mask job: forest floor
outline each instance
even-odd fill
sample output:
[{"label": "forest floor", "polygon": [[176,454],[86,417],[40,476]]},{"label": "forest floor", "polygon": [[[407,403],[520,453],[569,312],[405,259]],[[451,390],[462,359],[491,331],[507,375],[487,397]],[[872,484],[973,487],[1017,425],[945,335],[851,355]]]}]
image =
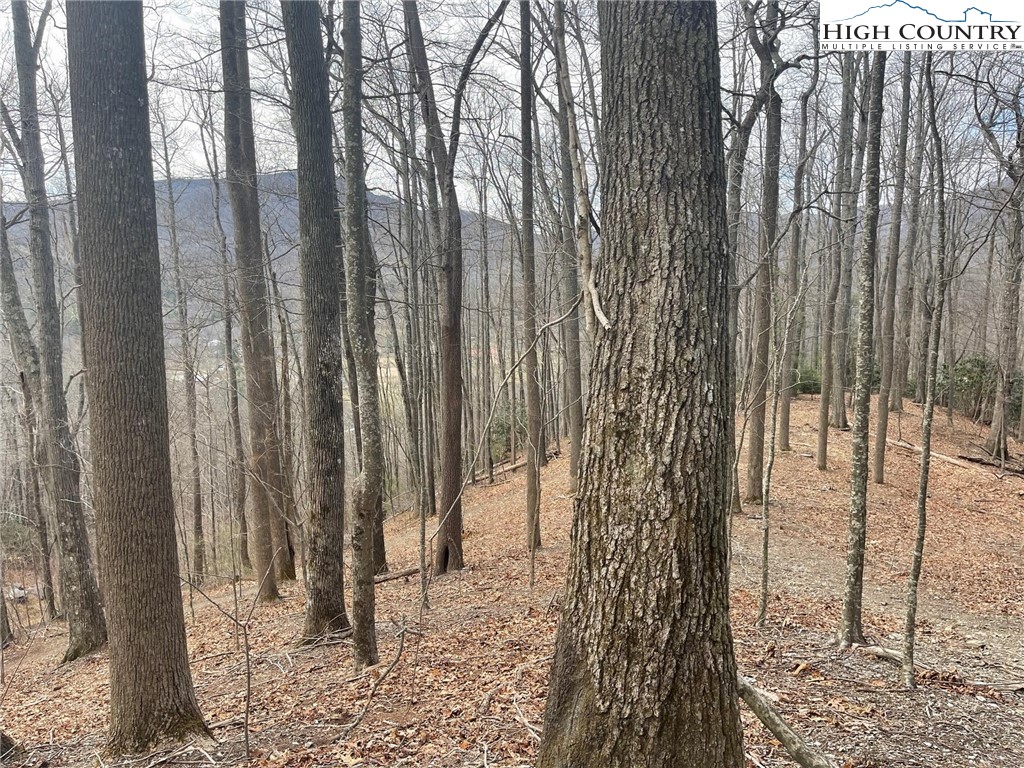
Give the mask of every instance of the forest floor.
[{"label": "forest floor", "polygon": [[[465,502],[466,570],[431,582],[429,611],[420,611],[418,576],[379,584],[377,602],[381,665],[355,676],[346,643],[298,649],[304,599],[301,583],[285,585],[281,602],[255,607],[249,626],[251,653],[248,667],[235,622],[195,592],[186,604],[192,671],[200,703],[217,742],[174,746],[131,762],[141,768],[163,765],[245,764],[246,680],[252,673],[248,729],[254,766],[529,766],[535,757],[567,558],[571,514],[566,460],[558,459],[543,472],[543,539],[532,589],[523,544],[524,476],[498,473],[495,485],[469,488]],[[761,508],[754,506],[733,517],[733,627],[740,670],[773,696],[780,711],[805,737],[847,768],[1024,766],[1024,560],[1024,476],[1000,475],[992,467],[934,461],[927,550],[922,583],[918,661],[926,667],[916,692],[903,690],[895,665],[860,651],[838,651],[832,640],[841,603],[849,494],[849,433],[831,432],[828,472],[817,472],[812,455],[818,399],[803,396],[793,405],[793,451],[777,454],[771,511],[771,600],[767,625],[754,629],[760,564]],[[111,765],[102,754],[109,693],[105,652],[61,666],[67,630],[54,624],[23,632],[16,648],[7,650],[0,723],[28,749],[21,762],[27,766]],[[870,485],[864,628],[872,642],[898,651],[901,644],[905,585],[912,547],[919,457],[911,448],[890,447],[885,486]],[[793,766],[777,742],[744,710],[747,763],[756,768]],[[417,565],[418,524],[407,514],[387,522],[390,565],[395,572]],[[980,428],[961,418],[951,427],[937,414],[935,451],[952,457],[979,438]],[[920,443],[920,408],[909,403],[903,416],[894,415],[891,431],[912,444]],[[231,586],[210,587],[205,593],[229,614],[237,613]],[[247,582],[238,599],[240,616],[248,614],[255,588]]]}]

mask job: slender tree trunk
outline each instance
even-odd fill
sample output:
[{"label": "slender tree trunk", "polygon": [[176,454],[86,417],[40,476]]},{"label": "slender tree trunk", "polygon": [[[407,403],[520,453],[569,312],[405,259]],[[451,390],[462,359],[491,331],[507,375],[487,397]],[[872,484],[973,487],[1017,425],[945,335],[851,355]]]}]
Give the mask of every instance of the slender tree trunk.
[{"label": "slender tree trunk", "polygon": [[[804,205],[806,178],[811,158],[808,143],[810,101],[818,87],[820,66],[819,61],[814,59],[811,79],[801,96],[798,158],[794,179],[793,208],[795,217],[792,225],[788,266],[788,295],[792,305],[793,321],[802,316],[801,279],[801,261],[804,256],[805,241],[804,224],[807,217],[802,211]],[[780,374],[779,433],[778,437],[780,451],[791,451],[790,438],[791,403],[793,396],[794,372],[799,354],[802,324],[794,322],[793,327],[787,330]]]},{"label": "slender tree trunk", "polygon": [[[577,302],[580,292],[577,244],[573,236],[573,222],[576,217],[575,190],[570,127],[569,99],[563,87],[558,87],[558,118],[560,173],[560,191],[564,210],[562,224],[563,257],[561,261],[563,300],[566,304]],[[570,445],[570,491],[575,492],[578,484],[579,462],[582,446],[584,410],[582,380],[581,334],[578,307],[571,308],[564,324],[566,351],[566,390]],[[556,51],[564,50],[565,42],[564,2],[557,0],[553,5],[554,33]],[[560,77],[561,68],[566,64],[559,54],[556,59]]]},{"label": "slender tree trunk", "polygon": [[927,520],[927,504],[931,454],[932,424],[936,393],[941,321],[948,278],[946,265],[947,231],[945,203],[945,183],[944,150],[937,125],[936,104],[932,67],[932,54],[928,52],[925,65],[926,71],[925,80],[930,125],[935,162],[937,187],[938,245],[934,298],[935,316],[930,335],[926,394],[922,418],[922,444],[917,502],[917,526],[914,551],[908,581],[902,676],[904,684],[912,689],[915,684],[914,660],[918,587],[922,568]]},{"label": "slender tree trunk", "polygon": [[1023,223],[1020,206],[1024,198],[1017,181],[1011,196],[1007,229],[1007,257],[1004,263],[1004,281],[998,342],[999,375],[991,424],[985,446],[987,452],[996,460],[1008,459],[1007,438],[1009,415],[1009,404],[1015,372],[1018,349],[1018,334],[1021,278],[1024,267],[1024,244],[1022,240]]},{"label": "slender tree trunk", "polygon": [[[901,412],[903,395],[906,390],[911,356],[911,341],[915,292],[915,264],[921,229],[922,173],[923,167],[926,124],[923,102],[919,102],[915,123],[915,146],[909,181],[909,215],[906,254],[902,262],[902,287],[899,300],[899,329],[894,347],[894,361],[893,382],[890,392],[890,412]],[[923,89],[919,80],[919,92]]]},{"label": "slender tree trunk", "polygon": [[884,478],[890,396],[893,378],[895,333],[894,328],[896,304],[896,286],[898,270],[906,173],[907,147],[909,135],[909,119],[912,94],[912,53],[906,50],[903,56],[903,69],[901,77],[902,93],[896,163],[895,187],[890,213],[890,227],[884,289],[881,329],[881,377],[879,390],[874,457],[873,478],[875,483],[884,484]]},{"label": "slender tree trunk", "polygon": [[851,142],[855,77],[854,58],[852,53],[844,53],[842,59],[842,100],[840,118],[840,130],[837,153],[838,159],[835,184],[836,190],[832,197],[834,237],[830,246],[830,268],[822,320],[821,375],[816,460],[818,470],[827,471],[828,430],[830,425],[830,410],[833,390],[835,361],[834,348],[839,340],[836,327],[837,303],[841,285],[843,239],[845,231],[844,217],[850,215],[845,203],[845,189],[849,182],[849,166],[848,159]]},{"label": "slender tree trunk", "polygon": [[141,2],[72,3],[67,7],[69,69],[81,229],[83,302],[90,320],[84,340],[91,365],[88,380],[95,501],[100,554],[108,602],[110,637],[110,726],[107,749],[114,754],[141,752],[160,740],[209,735],[198,706],[190,675],[175,537],[160,286],[160,263],[147,95],[143,11]]},{"label": "slender tree trunk", "polygon": [[105,644],[107,631],[100,594],[93,567],[80,491],[80,463],[70,430],[64,387],[62,355],[61,315],[55,288],[49,204],[45,184],[45,165],[42,150],[37,107],[36,74],[39,40],[32,40],[27,3],[17,0],[11,4],[21,113],[21,146],[24,190],[29,205],[30,247],[37,311],[40,396],[39,401],[41,430],[49,467],[49,486],[55,510],[60,558],[61,600],[69,626],[69,644],[64,659],[69,662]]},{"label": "slender tree trunk", "polygon": [[[728,337],[728,249],[715,4],[683,2],[599,4],[604,95],[603,255],[599,267],[601,285],[607,288],[610,329],[598,329],[565,604],[557,639],[537,768],[561,766],[735,768],[744,764],[735,667],[729,622],[726,528],[733,415],[729,392],[731,346]],[[678,258],[685,241],[687,258]]]},{"label": "slender tree trunk", "polygon": [[441,253],[442,288],[440,306],[441,385],[440,432],[440,518],[435,551],[434,570],[438,574],[462,568],[464,564],[462,542],[462,413],[463,409],[462,352],[462,293],[463,285],[462,221],[455,181],[455,164],[461,127],[461,109],[466,87],[476,59],[492,29],[503,15],[509,0],[503,0],[481,31],[461,71],[454,99],[450,142],[446,145],[434,96],[416,2],[405,2],[404,9],[417,90],[426,129],[427,149],[438,178],[443,206]]},{"label": "slender tree trunk", "polygon": [[161,118],[159,123],[167,210],[167,224],[170,242],[173,277],[175,311],[179,327],[182,372],[186,404],[187,434],[189,450],[189,472],[191,496],[191,517],[193,541],[192,571],[191,578],[195,584],[201,585],[205,577],[205,544],[203,526],[203,502],[197,429],[198,425],[195,352],[195,346],[189,319],[188,298],[185,293],[181,264],[181,252],[178,235],[176,204],[166,126]]},{"label": "slender tree trunk", "polygon": [[342,354],[341,327],[341,248],[333,154],[328,74],[320,28],[319,8],[315,3],[282,2],[282,14],[293,82],[301,86],[293,89],[291,106],[297,153],[300,240],[300,268],[304,323],[303,350],[308,383],[305,389],[305,424],[307,456],[308,518],[305,527],[307,538],[307,594],[303,638],[308,641],[350,628],[344,602],[345,494],[344,450],[345,436],[341,387]]},{"label": "slender tree trunk", "polygon": [[862,620],[861,616],[867,518],[868,445],[871,383],[874,371],[874,351],[873,334],[876,260],[880,196],[880,149],[883,118],[883,104],[886,52],[874,52],[872,57],[870,95],[866,154],[865,193],[865,214],[859,267],[860,281],[860,302],[856,356],[856,372],[853,405],[851,476],[851,504],[846,579],[839,639],[842,646],[863,642]]},{"label": "slender tree trunk", "polygon": [[540,457],[546,449],[541,442],[542,429],[541,396],[538,378],[537,329],[537,302],[534,227],[534,178],[532,56],[530,3],[526,0],[520,0],[520,64],[522,196],[523,334],[526,347],[524,365],[527,417],[527,455],[526,544],[531,561],[531,584],[533,579],[533,559],[535,550],[541,546],[540,517]]},{"label": "slender tree trunk", "polygon": [[224,79],[226,172],[233,217],[239,301],[246,378],[252,469],[250,492],[253,504],[249,543],[261,600],[268,601],[278,598],[277,582],[283,575],[288,550],[283,517],[280,440],[277,431],[277,389],[268,294],[263,263],[246,33],[245,0],[225,0],[220,3],[220,28]]},{"label": "slender tree trunk", "polygon": [[343,6],[345,161],[345,243],[348,325],[353,345],[360,397],[360,411],[363,436],[362,466],[353,491],[352,568],[353,590],[352,616],[355,666],[359,670],[378,663],[375,621],[375,599],[373,549],[373,523],[383,486],[384,458],[377,375],[378,358],[375,333],[369,322],[371,315],[369,306],[374,300],[372,265],[366,209],[366,189],[362,135],[362,86],[363,72],[360,6],[354,2],[346,2]]},{"label": "slender tree trunk", "polygon": [[[781,97],[774,86],[775,70],[774,56],[776,43],[770,43],[768,48],[759,45],[756,50],[761,61],[761,83],[768,83],[761,207],[759,215],[759,260],[754,295],[753,345],[754,353],[751,375],[752,390],[749,408],[747,473],[745,499],[751,502],[761,502],[763,489],[766,408],[773,323],[773,301],[775,288],[776,254],[776,240],[778,228],[779,176],[781,153],[782,109]],[[772,37],[779,24],[779,0],[768,0],[764,25],[766,35]]]}]

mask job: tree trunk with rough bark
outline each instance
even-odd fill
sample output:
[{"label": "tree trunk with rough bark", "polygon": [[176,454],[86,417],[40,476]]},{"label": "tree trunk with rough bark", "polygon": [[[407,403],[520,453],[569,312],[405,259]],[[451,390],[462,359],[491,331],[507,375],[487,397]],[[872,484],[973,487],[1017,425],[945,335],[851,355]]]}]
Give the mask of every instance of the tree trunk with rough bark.
[{"label": "tree trunk with rough bark", "polygon": [[277,419],[277,386],[269,301],[263,262],[246,30],[245,0],[224,0],[220,5],[220,31],[224,87],[224,131],[227,183],[233,218],[237,281],[249,420],[252,481],[249,486],[252,514],[248,534],[248,542],[262,601],[274,600],[278,597],[277,581],[286,576],[288,551],[283,512],[283,485],[280,442]]},{"label": "tree trunk with rough bark", "polygon": [[290,1],[282,3],[282,15],[293,83],[291,109],[296,141],[300,241],[300,273],[304,323],[303,352],[307,382],[305,389],[305,424],[307,453],[308,517],[305,525],[307,544],[307,592],[303,639],[309,641],[350,628],[344,601],[345,498],[344,443],[345,430],[341,386],[342,364],[341,315],[341,248],[334,164],[327,67],[321,34],[319,9],[316,4]]},{"label": "tree trunk with rough bark", "polygon": [[925,70],[928,110],[936,172],[936,183],[938,246],[936,270],[937,276],[933,298],[935,318],[930,332],[926,390],[922,419],[922,442],[917,503],[917,528],[910,572],[908,576],[907,601],[902,669],[903,682],[910,689],[916,684],[914,665],[918,587],[922,568],[927,522],[927,508],[931,453],[932,425],[935,403],[942,316],[949,277],[947,273],[947,231],[944,150],[936,119],[936,98],[933,79],[933,55],[929,52],[926,59]]},{"label": "tree trunk with rough bark", "polygon": [[865,209],[859,268],[860,283],[859,287],[860,299],[853,406],[851,474],[851,502],[847,559],[847,569],[839,641],[844,647],[863,642],[861,615],[867,520],[867,494],[870,398],[874,367],[874,340],[875,263],[877,258],[880,197],[880,150],[883,119],[883,105],[886,51],[873,53],[871,65],[871,79],[866,148]]},{"label": "tree trunk with rough bark", "polygon": [[749,502],[762,502],[763,487],[765,435],[769,368],[773,337],[773,306],[775,290],[776,240],[778,229],[779,182],[782,124],[782,99],[775,87],[777,47],[775,32],[779,23],[779,0],[768,0],[764,22],[765,36],[770,42],[766,45],[758,39],[755,50],[760,60],[762,84],[767,84],[766,120],[761,203],[759,215],[758,264],[754,291],[753,354],[748,430],[749,440],[745,500]]},{"label": "tree trunk with rough bark", "polygon": [[21,120],[20,148],[24,189],[29,206],[30,248],[34,286],[37,299],[39,378],[39,410],[42,439],[49,467],[48,486],[55,510],[60,558],[61,600],[69,627],[69,643],[64,660],[70,661],[99,648],[105,643],[107,634],[100,593],[95,576],[81,497],[79,459],[70,428],[64,385],[62,354],[61,314],[55,287],[49,203],[45,183],[45,167],[39,126],[36,81],[39,40],[32,39],[27,2],[12,2],[12,10]]},{"label": "tree trunk with rough bark", "polygon": [[890,227],[884,288],[881,329],[881,363],[873,473],[873,481],[878,484],[883,484],[884,480],[890,396],[893,378],[895,333],[896,289],[900,251],[906,170],[910,107],[912,96],[912,53],[906,50],[903,56],[903,70],[901,76],[902,93],[897,148],[895,186],[890,211]]},{"label": "tree trunk with rough bark", "polygon": [[80,218],[83,303],[90,321],[85,331],[85,344],[91,366],[87,382],[90,412],[93,477],[100,558],[108,603],[110,642],[110,724],[107,747],[114,754],[142,752],[160,740],[210,735],[198,707],[190,673],[178,565],[171,471],[158,238],[148,105],[142,3],[91,2],[68,4],[68,50],[75,161]]},{"label": "tree trunk with rough bark", "polygon": [[373,314],[370,308],[375,296],[367,217],[365,171],[362,132],[362,91],[363,71],[360,8],[359,3],[347,2],[343,4],[343,39],[345,76],[343,94],[345,158],[345,211],[344,220],[348,323],[358,381],[363,444],[361,470],[355,482],[353,498],[352,553],[352,607],[354,660],[357,671],[378,663],[375,618],[375,595],[373,549],[374,520],[384,481],[384,451],[377,376],[378,354],[375,332],[369,323]]},{"label": "tree trunk with rough bark", "polygon": [[540,467],[545,448],[541,441],[542,429],[541,396],[538,374],[537,303],[534,222],[533,86],[530,3],[526,0],[520,0],[520,97],[521,135],[522,201],[521,237],[523,278],[523,330],[526,347],[524,362],[524,374],[527,416],[527,463],[526,524],[525,537],[527,550],[531,558],[531,583],[533,555],[541,545],[540,512]]},{"label": "tree trunk with rough bark", "polygon": [[598,276],[606,291],[610,329],[598,329],[566,595],[557,640],[537,767],[739,768],[744,763],[728,605],[726,524],[733,416],[728,318],[729,269],[715,4],[710,3],[667,2],[599,4],[604,92],[603,254]]}]

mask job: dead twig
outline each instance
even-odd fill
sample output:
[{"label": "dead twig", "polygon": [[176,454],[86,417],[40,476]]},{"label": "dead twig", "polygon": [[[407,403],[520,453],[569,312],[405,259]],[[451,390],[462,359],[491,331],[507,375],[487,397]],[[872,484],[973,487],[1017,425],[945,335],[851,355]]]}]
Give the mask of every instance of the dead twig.
[{"label": "dead twig", "polygon": [[369,692],[361,710],[353,722],[349,724],[335,740],[335,743],[346,740],[351,733],[362,722],[379,687],[397,665],[403,652],[406,631],[404,623],[397,634],[399,641],[395,656],[389,665],[374,682]]}]

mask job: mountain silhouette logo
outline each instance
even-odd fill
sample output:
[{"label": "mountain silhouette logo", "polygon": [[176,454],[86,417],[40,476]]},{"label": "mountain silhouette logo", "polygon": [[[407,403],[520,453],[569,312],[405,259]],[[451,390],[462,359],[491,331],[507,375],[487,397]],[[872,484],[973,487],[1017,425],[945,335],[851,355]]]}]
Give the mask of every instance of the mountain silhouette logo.
[{"label": "mountain silhouette logo", "polygon": [[931,23],[960,24],[972,23],[989,24],[999,24],[1014,23],[1014,19],[994,18],[995,13],[974,6],[970,6],[963,9],[959,17],[946,18],[946,14],[940,14],[919,5],[903,0],[892,0],[891,2],[873,5],[858,14],[836,21],[851,22],[860,20],[871,21],[866,17],[889,11],[896,11],[910,15],[924,14]]}]

